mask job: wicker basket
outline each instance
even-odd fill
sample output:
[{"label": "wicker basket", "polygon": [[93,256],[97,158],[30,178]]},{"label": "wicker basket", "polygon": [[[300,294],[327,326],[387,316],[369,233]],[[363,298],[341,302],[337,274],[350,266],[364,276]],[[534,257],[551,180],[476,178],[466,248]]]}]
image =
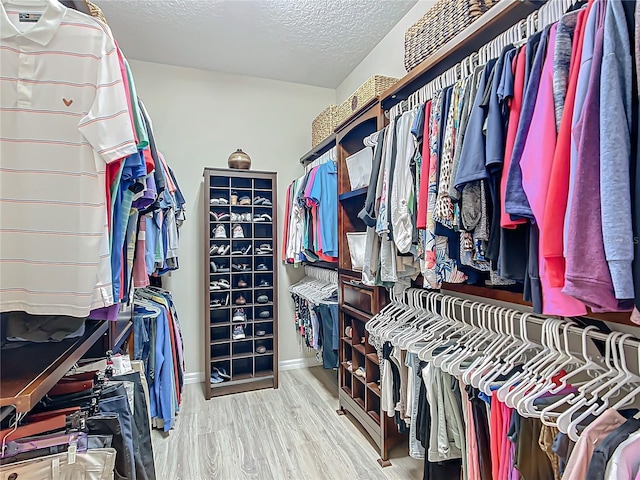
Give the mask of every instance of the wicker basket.
[{"label": "wicker basket", "polygon": [[378,96],[398,82],[398,78],[377,75],[373,75],[363,84],[348,98],[337,108],[337,125],[341,124],[359,111],[369,101]]},{"label": "wicker basket", "polygon": [[332,104],[331,104],[318,115],[312,122],[312,147],[315,147],[333,133],[335,128],[337,125],[337,106]]},{"label": "wicker basket", "polygon": [[464,29],[476,20],[500,0],[439,0],[425,15],[405,32],[405,55],[404,60],[405,68],[409,72]]}]

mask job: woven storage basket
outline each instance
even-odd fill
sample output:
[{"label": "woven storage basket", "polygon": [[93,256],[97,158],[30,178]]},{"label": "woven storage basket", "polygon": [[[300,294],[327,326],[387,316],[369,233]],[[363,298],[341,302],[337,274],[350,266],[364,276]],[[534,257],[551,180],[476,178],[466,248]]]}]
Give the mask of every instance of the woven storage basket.
[{"label": "woven storage basket", "polygon": [[500,0],[439,0],[425,15],[405,32],[405,55],[404,60],[405,68],[409,72],[464,29],[476,20]]},{"label": "woven storage basket", "polygon": [[312,147],[315,147],[333,133],[335,128],[337,125],[337,106],[332,104],[331,104],[318,115],[312,122]]},{"label": "woven storage basket", "polygon": [[374,75],[363,84],[348,98],[337,108],[337,124],[339,125],[356,113],[368,102],[372,99],[378,96],[398,82],[398,78]]}]

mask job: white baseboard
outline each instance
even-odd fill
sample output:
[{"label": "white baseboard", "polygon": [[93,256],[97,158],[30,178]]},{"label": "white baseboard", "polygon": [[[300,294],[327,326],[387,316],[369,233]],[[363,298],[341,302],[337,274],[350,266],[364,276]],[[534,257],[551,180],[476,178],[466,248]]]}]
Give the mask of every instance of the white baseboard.
[{"label": "white baseboard", "polygon": [[[320,363],[316,361],[315,357],[305,357],[296,359],[280,361],[279,364],[279,370],[282,371],[290,370],[313,367],[321,365]],[[194,384],[203,383],[205,380],[204,376],[205,376],[204,372],[192,372],[184,374],[184,384]]]},{"label": "white baseboard", "polygon": [[205,376],[204,372],[192,372],[188,373],[184,373],[184,384],[194,384],[203,383],[204,381],[204,376]]},{"label": "white baseboard", "polygon": [[279,370],[281,371],[290,370],[313,367],[321,365],[314,357],[305,357],[301,358],[281,361],[279,363]]}]

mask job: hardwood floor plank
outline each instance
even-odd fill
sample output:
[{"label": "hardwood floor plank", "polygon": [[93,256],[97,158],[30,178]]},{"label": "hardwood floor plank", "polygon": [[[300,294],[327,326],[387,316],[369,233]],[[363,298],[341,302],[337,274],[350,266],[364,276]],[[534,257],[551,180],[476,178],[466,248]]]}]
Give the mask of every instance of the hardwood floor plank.
[{"label": "hardwood floor plank", "polygon": [[208,403],[204,398],[201,385],[188,385],[183,396],[183,403],[174,428],[167,436],[155,430],[152,435],[158,480],[344,480],[418,480],[422,478],[423,462],[407,457],[406,446],[398,447],[392,454],[392,466],[382,469],[377,463],[379,454],[369,438],[346,416],[338,416],[335,411],[338,406],[336,371],[314,368],[285,371],[280,373],[280,388],[213,398]]}]

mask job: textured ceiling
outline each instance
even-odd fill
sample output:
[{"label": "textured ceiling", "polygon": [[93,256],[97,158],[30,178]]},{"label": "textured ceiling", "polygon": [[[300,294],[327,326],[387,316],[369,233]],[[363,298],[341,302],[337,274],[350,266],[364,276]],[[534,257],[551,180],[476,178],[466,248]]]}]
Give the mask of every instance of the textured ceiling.
[{"label": "textured ceiling", "polygon": [[336,88],[418,0],[118,0],[97,0],[127,58],[187,67],[267,78],[332,88]]}]

